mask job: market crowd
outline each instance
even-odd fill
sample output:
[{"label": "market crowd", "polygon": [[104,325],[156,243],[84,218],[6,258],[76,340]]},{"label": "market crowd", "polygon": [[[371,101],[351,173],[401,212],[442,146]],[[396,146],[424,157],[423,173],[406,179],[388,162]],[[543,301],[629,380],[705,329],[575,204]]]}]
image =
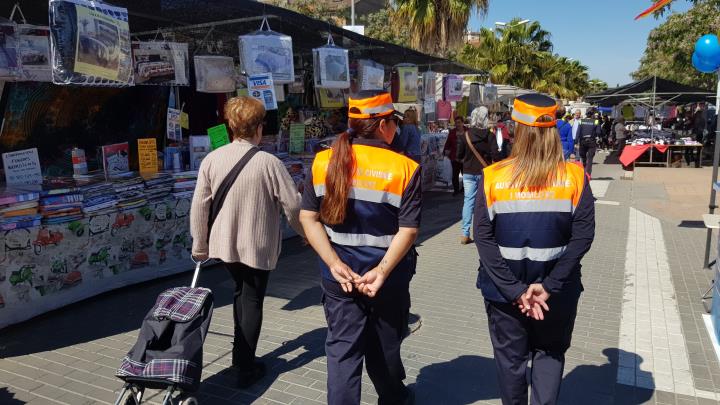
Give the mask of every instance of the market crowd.
[{"label": "market crowd", "polygon": [[[399,349],[406,335],[410,305],[409,288],[419,259],[414,246],[421,223],[422,203],[419,124],[416,110],[395,111],[390,93],[365,90],[350,98],[346,123],[330,147],[316,154],[301,196],[279,159],[256,148],[262,139],[265,110],[260,102],[250,97],[233,97],[225,107],[225,116],[232,131],[233,143],[210,153],[201,163],[191,211],[192,252],[197,261],[212,258],[222,261],[235,284],[232,365],[237,371],[237,386],[247,388],[266,376],[265,364],[256,357],[269,274],[277,265],[281,245],[280,228],[282,214],[317,253],[324,310],[328,326],[325,350],[327,357],[327,400],[328,404],[360,404],[362,368],[364,364],[382,404],[414,404],[414,394],[403,382],[406,376]],[[564,111],[550,97],[533,94],[517,97],[512,113],[496,115],[483,106],[473,109],[468,117],[456,116],[444,150],[452,165],[454,195],[464,192],[461,244],[475,244],[479,255],[477,286],[484,298],[503,404],[527,403],[530,384],[533,403],[554,404],[558,399],[566,352],[569,347],[582,285],[579,264],[594,239],[594,200],[588,183],[592,165],[582,164],[607,138],[605,121],[592,116],[566,120]],[[577,149],[582,158],[578,165],[572,161]],[[220,208],[216,204],[219,193],[225,197]],[[207,221],[213,210],[215,222]]]}]

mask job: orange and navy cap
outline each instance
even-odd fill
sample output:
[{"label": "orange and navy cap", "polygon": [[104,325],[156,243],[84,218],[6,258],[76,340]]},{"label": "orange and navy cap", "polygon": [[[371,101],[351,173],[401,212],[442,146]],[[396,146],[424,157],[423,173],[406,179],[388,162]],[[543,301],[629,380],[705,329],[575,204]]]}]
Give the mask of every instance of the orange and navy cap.
[{"label": "orange and navy cap", "polygon": [[[533,127],[556,127],[555,115],[557,108],[557,104],[555,100],[548,96],[537,94],[526,94],[515,98],[512,115],[513,120],[521,124]],[[540,120],[544,117],[549,117],[549,119]]]},{"label": "orange and navy cap", "polygon": [[391,95],[383,91],[362,91],[349,98],[348,117],[356,119],[366,119],[384,117],[391,115],[395,115],[402,118],[402,114],[396,111],[393,104]]}]

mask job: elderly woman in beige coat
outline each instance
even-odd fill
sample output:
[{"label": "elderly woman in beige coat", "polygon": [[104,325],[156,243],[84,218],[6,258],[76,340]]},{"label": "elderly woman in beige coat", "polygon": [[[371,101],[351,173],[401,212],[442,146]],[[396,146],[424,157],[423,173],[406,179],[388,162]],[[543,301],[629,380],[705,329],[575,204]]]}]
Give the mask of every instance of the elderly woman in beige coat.
[{"label": "elderly woman in beige coat", "polygon": [[207,223],[212,200],[223,180],[245,154],[261,142],[265,111],[261,101],[248,97],[236,97],[229,100],[225,107],[225,116],[232,132],[233,141],[207,155],[201,164],[191,210],[191,231],[193,239],[192,255],[199,260],[212,258],[221,260],[235,282],[233,314],[234,318],[234,339],[232,359],[233,367],[238,369],[238,387],[249,387],[265,375],[265,366],[255,358],[255,354],[261,327],[263,303],[270,272],[276,267],[281,248],[281,213],[285,214],[294,230],[300,234],[304,234],[298,219],[301,199],[294,182],[281,161],[270,153],[257,152],[249,161],[231,187],[214,223],[209,236]]}]

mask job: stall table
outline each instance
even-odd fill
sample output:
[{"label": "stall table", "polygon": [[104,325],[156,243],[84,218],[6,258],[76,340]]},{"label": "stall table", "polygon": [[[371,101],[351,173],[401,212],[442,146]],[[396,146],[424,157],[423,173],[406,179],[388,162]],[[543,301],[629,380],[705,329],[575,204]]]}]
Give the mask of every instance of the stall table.
[{"label": "stall table", "polygon": [[[666,167],[670,167],[673,153],[679,151],[685,152],[689,148],[693,148],[697,150],[695,161],[695,167],[700,168],[701,164],[703,145],[671,145],[649,144],[643,145],[626,145],[620,158],[621,163],[626,166],[638,164],[651,164],[662,165]],[[649,151],[649,161],[645,162],[636,162],[639,158],[647,153]],[[659,160],[655,159],[655,155],[654,150],[657,150],[660,154],[665,155]]]}]

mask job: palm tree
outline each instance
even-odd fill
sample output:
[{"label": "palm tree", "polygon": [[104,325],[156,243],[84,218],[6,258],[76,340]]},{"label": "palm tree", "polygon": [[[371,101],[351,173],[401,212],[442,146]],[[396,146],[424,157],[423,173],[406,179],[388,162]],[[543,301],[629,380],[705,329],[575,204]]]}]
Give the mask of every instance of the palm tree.
[{"label": "palm tree", "polygon": [[394,23],[407,26],[411,39],[411,47],[424,52],[441,56],[445,56],[462,46],[469,19],[474,10],[485,15],[489,6],[489,0],[395,0],[396,12],[394,16]]},{"label": "palm tree", "polygon": [[536,90],[561,98],[574,99],[586,93],[589,87],[588,80],[587,67],[578,62],[552,53],[553,46],[550,37],[550,33],[542,29],[539,23],[520,24],[516,20],[497,30],[483,29],[480,33],[480,41],[478,46],[467,45],[460,54],[459,59],[469,65],[488,71],[493,82],[513,85]]},{"label": "palm tree", "polygon": [[588,82],[589,88],[588,90],[590,94],[597,93],[601,92],[608,89],[608,87],[607,83],[599,79],[593,79]]}]

